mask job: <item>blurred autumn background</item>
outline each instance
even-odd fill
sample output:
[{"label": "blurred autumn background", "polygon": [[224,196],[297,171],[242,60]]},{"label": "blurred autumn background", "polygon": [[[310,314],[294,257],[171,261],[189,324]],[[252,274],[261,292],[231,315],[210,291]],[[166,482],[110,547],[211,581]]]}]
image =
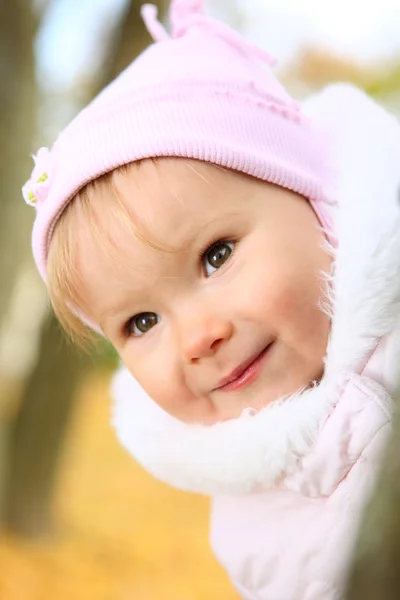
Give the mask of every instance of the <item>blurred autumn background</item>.
[{"label": "blurred autumn background", "polygon": [[[117,359],[105,344],[89,354],[80,353],[68,344],[50,313],[43,284],[36,273],[30,253],[30,233],[34,211],[23,203],[19,190],[33,168],[30,156],[40,145],[51,145],[57,133],[92,96],[117,75],[150,41],[139,16],[140,2],[133,0],[0,0],[0,443],[0,600],[123,600],[155,598],[181,600],[234,600],[237,596],[208,548],[208,502],[205,498],[179,493],[157,482],[141,470],[119,446],[109,425],[110,412],[109,383]],[[207,8],[277,56],[281,76],[291,91],[301,99],[334,79],[354,81],[395,112],[400,113],[400,3],[381,0],[366,10],[359,0],[328,2],[281,0],[209,0]],[[158,1],[160,17],[165,19],[168,1]]]}]

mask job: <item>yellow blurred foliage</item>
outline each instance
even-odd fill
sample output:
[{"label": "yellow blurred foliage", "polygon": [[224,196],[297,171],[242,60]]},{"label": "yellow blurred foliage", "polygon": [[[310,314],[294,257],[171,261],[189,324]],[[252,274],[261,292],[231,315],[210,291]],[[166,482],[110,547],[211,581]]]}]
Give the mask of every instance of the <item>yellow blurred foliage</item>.
[{"label": "yellow blurred foliage", "polygon": [[203,600],[213,598],[221,600],[238,600],[237,596],[223,571],[212,555],[208,540],[208,500],[202,497],[178,492],[155,480],[140,468],[119,445],[109,424],[110,410],[107,378],[97,376],[88,380],[83,387],[69,432],[59,474],[54,508],[57,530],[55,539],[32,543],[8,537],[0,537],[0,600]]},{"label": "yellow blurred foliage", "polygon": [[336,81],[343,81],[350,82],[365,90],[372,95],[385,94],[400,90],[400,57],[394,57],[390,60],[383,61],[366,65],[359,63],[351,58],[337,55],[328,51],[312,47],[304,47],[298,58],[282,75],[282,79],[286,81],[297,80],[313,88],[319,88]]}]

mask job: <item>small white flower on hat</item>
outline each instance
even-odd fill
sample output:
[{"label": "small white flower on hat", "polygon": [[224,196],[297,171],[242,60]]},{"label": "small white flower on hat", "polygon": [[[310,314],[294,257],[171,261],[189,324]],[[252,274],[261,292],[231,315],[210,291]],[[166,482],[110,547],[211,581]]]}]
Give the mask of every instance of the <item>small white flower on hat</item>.
[{"label": "small white flower on hat", "polygon": [[50,185],[51,161],[51,155],[49,149],[45,147],[41,147],[33,158],[35,164],[30,179],[25,184],[22,189],[22,192],[25,202],[29,205],[36,207],[42,203],[46,199]]}]

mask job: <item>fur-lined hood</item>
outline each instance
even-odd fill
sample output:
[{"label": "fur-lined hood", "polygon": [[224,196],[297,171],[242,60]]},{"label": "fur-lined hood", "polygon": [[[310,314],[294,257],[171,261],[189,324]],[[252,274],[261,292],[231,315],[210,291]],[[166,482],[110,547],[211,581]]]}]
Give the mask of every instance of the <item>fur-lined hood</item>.
[{"label": "fur-lined hood", "polygon": [[332,179],[331,196],[338,201],[332,215],[337,243],[334,252],[334,270],[330,277],[329,303],[332,316],[332,326],[325,359],[325,373],[320,383],[311,389],[299,392],[286,399],[279,399],[256,414],[248,410],[239,418],[209,426],[185,424],[168,415],[149,398],[124,367],[115,376],[112,387],[114,401],[113,420],[120,441],[146,469],[158,478],[178,488],[214,495],[247,492],[257,489],[268,489],[284,476],[294,474],[300,462],[316,444],[321,426],[335,409],[349,373],[360,373],[379,340],[393,331],[400,312],[400,129],[397,121],[360,91],[349,85],[333,85],[304,103],[303,109],[328,140],[331,153]]}]

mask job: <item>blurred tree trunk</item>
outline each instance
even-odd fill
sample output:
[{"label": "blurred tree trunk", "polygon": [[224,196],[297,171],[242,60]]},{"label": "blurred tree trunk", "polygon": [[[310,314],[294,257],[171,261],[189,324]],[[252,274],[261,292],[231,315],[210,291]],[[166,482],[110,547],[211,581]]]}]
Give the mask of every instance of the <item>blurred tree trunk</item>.
[{"label": "blurred tree trunk", "polygon": [[[35,79],[33,45],[37,24],[29,3],[24,0],[0,0],[0,192],[0,332],[6,319],[21,263],[25,260],[30,251],[30,232],[33,213],[27,208],[21,197],[21,186],[31,168],[32,160],[29,156],[33,149],[33,138],[35,131],[35,117],[37,106],[37,88]],[[4,416],[8,401],[5,373],[0,373],[0,511],[6,464],[9,433],[8,423]]]},{"label": "blurred tree trunk", "polygon": [[[153,41],[144,25],[140,13],[140,8],[144,4],[143,0],[132,0],[127,7],[121,27],[116,33],[113,45],[106,65],[101,84],[104,85],[115,78],[118,74],[128,66],[132,60],[137,55]],[[158,0],[153,2],[158,8],[158,13],[160,20],[164,16],[169,5],[169,0]]]},{"label": "blurred tree trunk", "polygon": [[[400,600],[400,411],[396,410],[393,433],[388,446],[373,498],[367,507],[360,529],[359,537],[354,557],[354,563],[345,600]],[[399,409],[399,402],[394,403]]]},{"label": "blurred tree trunk", "polygon": [[37,107],[37,90],[34,67],[33,44],[37,23],[31,9],[30,3],[25,0],[0,0],[0,172],[0,271],[1,275],[0,298],[0,320],[5,317],[18,269],[22,259],[26,257],[30,246],[30,230],[33,213],[27,209],[21,195],[21,187],[32,167],[31,153],[33,149],[33,141],[35,130],[35,118]]},{"label": "blurred tree trunk", "polygon": [[[27,536],[47,535],[52,529],[51,505],[53,484],[55,478],[59,455],[69,418],[73,407],[76,389],[93,362],[87,355],[83,355],[63,341],[63,335],[53,316],[50,315],[42,331],[39,358],[27,384],[12,434],[5,504],[5,526],[12,532]],[[151,41],[140,18],[139,8],[142,3],[136,0],[131,2],[116,32],[109,59],[106,63],[103,71],[96,79],[95,86],[101,88],[111,80]]]},{"label": "blurred tree trunk", "polygon": [[50,313],[42,330],[40,353],[39,359],[28,379],[21,402],[20,410],[13,428],[12,445],[9,460],[9,477],[7,483],[6,510],[7,528],[14,533],[32,536],[43,535],[51,531],[51,504],[53,481],[65,430],[75,394],[81,378],[89,368],[87,356],[83,357],[61,334],[60,326]]}]

